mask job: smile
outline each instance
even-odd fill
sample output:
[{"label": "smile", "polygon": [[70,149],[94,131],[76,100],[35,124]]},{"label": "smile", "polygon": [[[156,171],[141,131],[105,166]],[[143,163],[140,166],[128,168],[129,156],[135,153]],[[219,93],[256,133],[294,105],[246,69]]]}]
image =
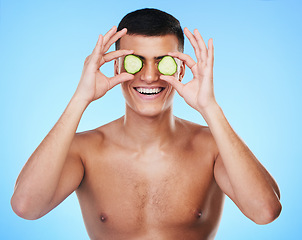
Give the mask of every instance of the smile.
[{"label": "smile", "polygon": [[166,88],[162,87],[148,88],[138,87],[134,87],[135,90],[141,94],[148,95],[154,95],[158,94]]}]

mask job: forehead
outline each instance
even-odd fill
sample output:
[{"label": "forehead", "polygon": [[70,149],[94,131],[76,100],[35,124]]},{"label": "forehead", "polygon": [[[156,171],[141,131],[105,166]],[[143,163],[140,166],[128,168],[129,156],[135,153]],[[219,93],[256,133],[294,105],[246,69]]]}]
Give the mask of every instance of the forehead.
[{"label": "forehead", "polygon": [[155,36],[130,35],[124,35],[120,40],[120,49],[124,49],[133,50],[135,54],[148,58],[149,57],[151,58],[159,56],[167,55],[168,52],[178,51],[178,41],[177,37],[173,35]]}]

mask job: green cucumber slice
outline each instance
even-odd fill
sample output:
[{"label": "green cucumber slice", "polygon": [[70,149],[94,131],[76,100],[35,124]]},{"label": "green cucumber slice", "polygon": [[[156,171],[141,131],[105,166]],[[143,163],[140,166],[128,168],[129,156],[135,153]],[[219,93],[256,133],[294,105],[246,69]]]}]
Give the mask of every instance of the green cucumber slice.
[{"label": "green cucumber slice", "polygon": [[166,75],[171,75],[175,74],[177,70],[177,66],[176,62],[174,58],[170,56],[164,56],[160,61],[158,64],[158,69],[161,74]]},{"label": "green cucumber slice", "polygon": [[134,55],[130,54],[131,55],[127,55],[124,59],[124,67],[127,72],[131,74],[134,74],[138,72],[142,69],[143,65],[143,64],[142,60],[138,57]]}]

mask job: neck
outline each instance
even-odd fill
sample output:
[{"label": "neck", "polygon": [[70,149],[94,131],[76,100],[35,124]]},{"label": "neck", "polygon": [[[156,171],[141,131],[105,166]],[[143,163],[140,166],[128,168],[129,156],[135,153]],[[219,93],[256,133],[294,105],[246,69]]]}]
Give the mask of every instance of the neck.
[{"label": "neck", "polygon": [[126,107],[126,111],[123,120],[123,130],[127,138],[131,143],[135,144],[138,148],[147,146],[163,146],[167,143],[173,140],[173,134],[175,127],[175,118],[172,113],[172,107],[161,113],[155,116],[144,116],[139,114],[134,111],[129,107]]}]

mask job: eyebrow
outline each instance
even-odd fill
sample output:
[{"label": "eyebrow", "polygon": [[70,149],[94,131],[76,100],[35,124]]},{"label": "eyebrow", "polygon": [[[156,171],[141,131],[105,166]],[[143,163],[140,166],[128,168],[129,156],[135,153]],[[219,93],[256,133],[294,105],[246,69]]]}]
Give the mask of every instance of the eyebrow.
[{"label": "eyebrow", "polygon": [[166,56],[168,55],[164,55],[162,56],[155,57],[156,60],[159,60],[165,57]]},{"label": "eyebrow", "polygon": [[[155,60],[159,60],[168,55],[164,55],[162,56],[154,57]],[[139,57],[141,60],[145,60],[145,57],[135,54],[132,55]]]}]

